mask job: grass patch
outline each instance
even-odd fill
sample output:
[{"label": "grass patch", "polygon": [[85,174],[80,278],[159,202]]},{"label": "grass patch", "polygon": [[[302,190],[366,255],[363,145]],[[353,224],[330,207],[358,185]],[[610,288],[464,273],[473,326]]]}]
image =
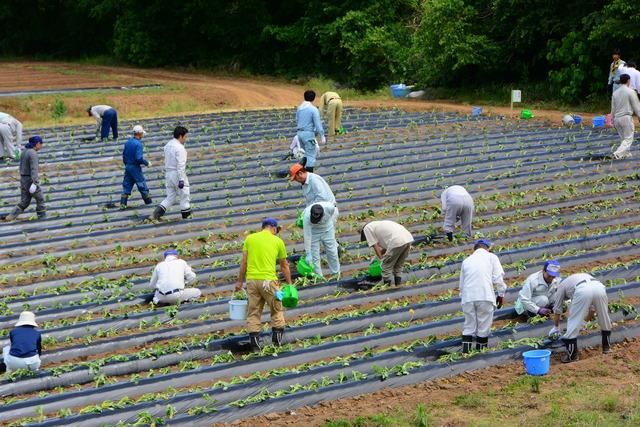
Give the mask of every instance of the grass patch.
[{"label": "grass patch", "polygon": [[326,91],[333,91],[338,92],[343,100],[361,100],[384,99],[391,99],[390,93],[388,88],[384,87],[374,91],[367,92],[349,88],[339,88],[337,84],[332,80],[320,77],[315,77],[306,82],[305,86],[316,91],[318,98]]},{"label": "grass patch", "polygon": [[456,396],[453,400],[453,404],[460,407],[467,408],[477,408],[483,406],[483,398],[477,394],[463,394]]},{"label": "grass patch", "polygon": [[418,404],[413,414],[397,409],[390,414],[380,413],[368,417],[360,416],[356,417],[352,420],[341,419],[326,421],[323,427],[429,427],[429,415],[424,404]]}]

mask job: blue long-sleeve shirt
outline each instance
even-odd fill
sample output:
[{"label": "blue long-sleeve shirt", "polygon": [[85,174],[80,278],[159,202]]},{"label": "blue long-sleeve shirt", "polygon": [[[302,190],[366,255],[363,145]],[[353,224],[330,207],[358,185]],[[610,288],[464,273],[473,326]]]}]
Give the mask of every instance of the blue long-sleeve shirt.
[{"label": "blue long-sleeve shirt", "polygon": [[325,134],[321,122],[319,110],[309,102],[303,102],[298,108],[296,112],[297,130],[300,131],[308,131],[323,135]]},{"label": "blue long-sleeve shirt", "polygon": [[11,342],[9,355],[20,358],[26,358],[41,354],[41,333],[32,326],[20,326],[13,329],[10,333],[10,342]]},{"label": "blue long-sleeve shirt", "polygon": [[122,156],[124,164],[141,165],[143,164],[148,166],[148,161],[144,159],[143,152],[143,146],[140,140],[134,137],[133,137],[125,142]]},{"label": "blue long-sleeve shirt", "polygon": [[335,205],[336,201],[335,197],[330,187],[322,177],[314,173],[308,172],[306,181],[302,186],[303,195],[307,206],[309,206],[315,203],[324,202],[329,202]]}]

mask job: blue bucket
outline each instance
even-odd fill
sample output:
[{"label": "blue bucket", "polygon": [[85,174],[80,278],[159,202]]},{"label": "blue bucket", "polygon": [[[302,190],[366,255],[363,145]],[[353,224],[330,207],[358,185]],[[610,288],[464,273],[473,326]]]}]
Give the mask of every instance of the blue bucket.
[{"label": "blue bucket", "polygon": [[471,115],[474,116],[478,116],[483,113],[481,112],[483,111],[482,107],[473,106],[471,111]]},{"label": "blue bucket", "polygon": [[603,116],[597,116],[592,119],[593,128],[594,127],[604,127],[605,123],[605,117]]},{"label": "blue bucket", "polygon": [[390,85],[391,95],[394,97],[406,97],[409,92],[409,88],[407,88],[405,84],[401,83],[402,84],[398,84]]},{"label": "blue bucket", "polygon": [[572,116],[576,125],[581,123],[582,119],[582,117],[578,115],[574,115]]},{"label": "blue bucket", "polygon": [[547,350],[531,350],[523,353],[523,359],[524,365],[528,375],[544,375],[548,373],[550,366],[550,359],[551,351]]}]

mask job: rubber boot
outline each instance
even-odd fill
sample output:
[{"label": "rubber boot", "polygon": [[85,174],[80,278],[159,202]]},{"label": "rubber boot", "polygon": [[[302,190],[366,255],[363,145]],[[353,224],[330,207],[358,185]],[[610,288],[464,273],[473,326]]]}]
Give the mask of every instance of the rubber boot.
[{"label": "rubber boot", "polygon": [[142,195],[142,198],[146,206],[147,205],[152,204],[152,199],[147,193],[146,195]]},{"label": "rubber boot", "polygon": [[151,216],[151,219],[155,220],[159,220],[166,212],[166,210],[162,205],[158,205],[155,209]]},{"label": "rubber boot", "polygon": [[451,242],[453,241],[453,233],[451,232],[447,232],[446,235],[447,239]]},{"label": "rubber boot", "polygon": [[402,282],[402,280],[401,276],[394,276],[394,285],[396,286],[400,286]]},{"label": "rubber boot", "polygon": [[191,217],[192,213],[191,209],[186,209],[188,210],[182,210],[181,213],[183,219],[187,219]]},{"label": "rubber boot", "polygon": [[391,280],[389,279],[383,279],[383,283],[386,287],[387,286],[391,285]]},{"label": "rubber boot", "polygon": [[261,347],[260,332],[255,332],[257,333],[249,333],[251,351],[255,353],[260,352],[262,348]]},{"label": "rubber boot", "polygon": [[14,220],[24,211],[18,207],[15,207],[13,211],[4,218],[5,220],[10,221]]},{"label": "rubber boot", "polygon": [[284,328],[272,328],[272,344],[275,346],[279,347],[283,344],[284,338]]},{"label": "rubber boot", "polygon": [[127,204],[129,195],[121,195],[121,197],[119,209],[122,210],[126,210],[127,208]]},{"label": "rubber boot", "polygon": [[476,340],[476,350],[482,350],[488,347],[488,337],[477,337]]},{"label": "rubber boot", "polygon": [[604,354],[610,353],[611,352],[611,348],[610,341],[611,331],[603,331],[605,330],[601,331],[602,337],[602,350]]},{"label": "rubber boot", "polygon": [[563,339],[566,349],[566,354],[561,357],[561,363],[569,363],[578,360],[577,338],[572,339]]},{"label": "rubber boot", "polygon": [[47,215],[46,216],[46,211],[38,211],[36,212],[38,220],[40,220],[45,219]]},{"label": "rubber boot", "polygon": [[305,170],[308,172],[313,173],[314,169],[314,167],[305,167]]},{"label": "rubber boot", "polygon": [[472,348],[473,342],[473,336],[469,335],[462,335],[462,353],[466,354],[470,352]]}]

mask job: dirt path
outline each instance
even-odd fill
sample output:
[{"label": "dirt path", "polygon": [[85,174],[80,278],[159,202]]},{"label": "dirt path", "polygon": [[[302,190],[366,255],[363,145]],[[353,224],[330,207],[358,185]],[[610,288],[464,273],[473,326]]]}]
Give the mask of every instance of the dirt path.
[{"label": "dirt path", "polygon": [[[246,427],[274,424],[281,426],[322,426],[328,421],[345,419],[353,421],[355,417],[369,417],[381,412],[413,414],[418,403],[426,405],[433,426],[465,426],[485,423],[492,417],[499,417],[501,425],[531,425],[522,420],[533,421],[553,409],[554,399],[571,389],[576,389],[584,398],[592,400],[592,409],[596,410],[610,398],[615,410],[626,416],[625,408],[633,407],[637,398],[637,385],[640,379],[640,340],[615,345],[613,354],[603,355],[598,348],[582,351],[580,361],[567,365],[560,364],[558,355],[553,358],[550,373],[541,379],[540,393],[533,392],[529,383],[531,377],[524,375],[522,363],[512,363],[504,366],[488,368],[452,377],[394,389],[388,389],[369,394],[333,401],[328,401],[312,407],[305,407],[285,413],[273,413],[236,422],[227,425]],[[595,397],[589,395],[592,385],[598,386]],[[567,408],[567,401],[562,401],[562,407]],[[620,396],[609,393],[619,390]],[[498,414],[492,413],[497,406]],[[628,389],[636,390],[629,394]]]}]

